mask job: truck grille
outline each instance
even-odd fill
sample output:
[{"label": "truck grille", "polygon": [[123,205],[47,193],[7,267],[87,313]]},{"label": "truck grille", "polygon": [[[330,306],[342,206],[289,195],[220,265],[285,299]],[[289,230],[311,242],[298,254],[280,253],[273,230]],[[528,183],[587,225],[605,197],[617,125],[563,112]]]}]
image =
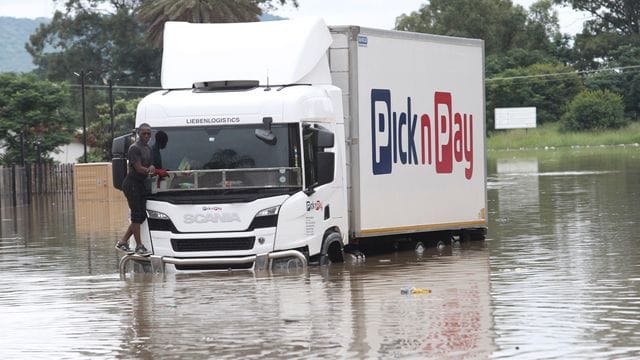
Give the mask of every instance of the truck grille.
[{"label": "truck grille", "polygon": [[171,239],[172,249],[177,252],[211,251],[249,250],[252,249],[255,241],[255,237],[240,237],[236,238],[211,238],[189,239]]},{"label": "truck grille", "polygon": [[223,265],[225,264],[213,265],[175,265],[177,270],[247,270],[252,268],[254,264],[253,262],[242,264],[229,264]]},{"label": "truck grille", "polygon": [[[156,231],[169,231],[175,234],[184,233],[189,233],[192,231],[186,231],[182,232],[177,230],[177,229],[171,220],[165,219],[160,219],[148,218],[148,222],[149,230]],[[278,218],[278,215],[268,215],[270,216],[255,217],[249,227],[242,231],[252,231],[256,229],[261,228],[276,227]]]}]

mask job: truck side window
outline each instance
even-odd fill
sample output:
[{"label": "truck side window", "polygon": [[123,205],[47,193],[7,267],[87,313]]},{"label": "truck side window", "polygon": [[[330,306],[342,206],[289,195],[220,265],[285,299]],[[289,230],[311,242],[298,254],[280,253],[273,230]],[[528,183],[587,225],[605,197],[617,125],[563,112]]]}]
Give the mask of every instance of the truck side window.
[{"label": "truck side window", "polygon": [[315,145],[317,141],[316,136],[317,132],[311,130],[311,127],[307,125],[303,127],[303,154],[305,178],[305,186],[308,187],[316,183],[317,182],[316,165],[315,157],[316,147]]}]

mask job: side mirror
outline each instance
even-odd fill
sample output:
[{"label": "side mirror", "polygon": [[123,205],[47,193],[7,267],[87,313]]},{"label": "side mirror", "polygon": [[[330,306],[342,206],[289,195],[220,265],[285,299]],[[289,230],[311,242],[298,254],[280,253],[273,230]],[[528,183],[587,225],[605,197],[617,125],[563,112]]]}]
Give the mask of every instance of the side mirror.
[{"label": "side mirror", "polygon": [[334,180],[335,154],[330,152],[316,152],[317,160],[317,182],[315,186],[318,186],[330,183]]},{"label": "side mirror", "polygon": [[113,186],[117,189],[122,190],[122,184],[127,173],[127,161],[126,157],[128,149],[131,143],[131,134],[127,134],[113,139],[112,146],[112,174]]},{"label": "side mirror", "polygon": [[128,149],[131,144],[131,140],[132,134],[127,134],[113,139],[112,144],[112,157],[121,156],[126,156]]},{"label": "side mirror", "polygon": [[317,142],[316,146],[319,148],[330,148],[334,146],[334,136],[333,132],[331,132],[325,129],[317,129]]}]

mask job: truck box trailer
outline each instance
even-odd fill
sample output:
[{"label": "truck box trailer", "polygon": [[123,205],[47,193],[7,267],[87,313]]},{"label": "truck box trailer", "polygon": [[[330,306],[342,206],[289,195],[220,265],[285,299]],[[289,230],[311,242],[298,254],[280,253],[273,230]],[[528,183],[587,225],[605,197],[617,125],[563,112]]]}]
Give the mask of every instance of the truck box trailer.
[{"label": "truck box trailer", "polygon": [[[148,220],[142,224],[143,243],[153,252],[150,259],[156,271],[200,269],[254,268],[268,266],[271,259],[293,257],[302,259],[339,260],[344,246],[364,238],[403,235],[411,236],[436,231],[466,232],[487,229],[484,82],[484,49],[482,40],[458,38],[348,26],[328,27],[320,18],[233,24],[198,24],[168,22],[165,26],[161,90],[144,97],[137,108],[136,127],[145,122],[168,135],[168,145],[161,151],[162,165],[170,176],[152,179],[152,192],[147,201]],[[126,150],[130,136],[122,136],[113,142],[114,184],[119,187],[126,172]]]}]

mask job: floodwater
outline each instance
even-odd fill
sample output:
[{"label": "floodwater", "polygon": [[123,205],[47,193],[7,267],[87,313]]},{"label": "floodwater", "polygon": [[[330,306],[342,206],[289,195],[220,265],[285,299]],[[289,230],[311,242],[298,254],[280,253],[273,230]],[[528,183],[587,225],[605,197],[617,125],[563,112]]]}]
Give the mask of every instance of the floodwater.
[{"label": "floodwater", "polygon": [[[328,267],[312,267],[306,272],[164,274],[132,274],[123,282],[118,275],[118,254],[112,245],[127,225],[125,205],[116,203],[76,202],[65,196],[40,197],[30,205],[16,208],[0,205],[0,358],[128,358],[357,358],[416,358],[449,359],[520,358],[528,359],[551,358],[640,358],[640,222],[640,147],[490,153],[488,184],[490,227],[485,241],[463,241],[415,252],[411,243],[367,255],[365,263],[332,264]],[[405,286],[431,289],[430,294],[404,295],[399,290]]]}]

